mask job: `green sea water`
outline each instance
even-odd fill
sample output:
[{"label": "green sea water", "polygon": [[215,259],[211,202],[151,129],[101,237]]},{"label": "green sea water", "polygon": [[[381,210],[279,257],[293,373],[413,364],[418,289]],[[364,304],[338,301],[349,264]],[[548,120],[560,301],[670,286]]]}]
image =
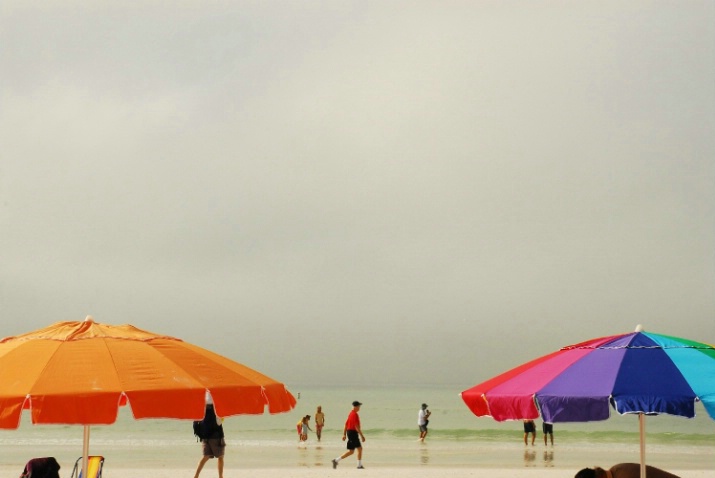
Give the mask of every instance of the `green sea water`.
[{"label": "green sea water", "polygon": [[[487,417],[477,418],[466,407],[459,396],[460,390],[444,388],[375,387],[371,388],[307,388],[291,390],[299,398],[295,410],[285,414],[227,417],[224,425],[227,443],[226,466],[240,468],[262,467],[329,466],[330,460],[342,452],[345,446],[341,439],[343,425],[353,400],[364,402],[360,414],[366,441],[364,445],[364,461],[372,466],[517,467],[549,467],[578,469],[587,466],[639,461],[640,445],[638,417],[613,415],[609,420],[589,423],[556,424],[554,428],[554,445],[544,445],[539,423],[537,440],[534,446],[523,444],[523,425],[519,422],[498,423]],[[115,425],[91,427],[90,453],[103,455],[107,460],[106,467],[151,468],[193,467],[200,456],[200,447],[193,436],[191,422],[174,420],[134,420],[129,407],[122,407]],[[665,416],[646,417],[646,456],[648,464],[673,469],[698,469],[715,470],[715,423],[698,403],[696,419]],[[82,449],[82,426],[32,426],[26,413],[18,430],[0,430],[0,463],[21,466],[30,458],[38,456],[56,456],[68,473]],[[299,444],[295,426],[300,417],[307,414],[313,416],[319,404],[327,417],[321,443],[312,432],[307,443]],[[431,410],[430,431],[425,443],[418,443],[417,412],[424,401]]]}]

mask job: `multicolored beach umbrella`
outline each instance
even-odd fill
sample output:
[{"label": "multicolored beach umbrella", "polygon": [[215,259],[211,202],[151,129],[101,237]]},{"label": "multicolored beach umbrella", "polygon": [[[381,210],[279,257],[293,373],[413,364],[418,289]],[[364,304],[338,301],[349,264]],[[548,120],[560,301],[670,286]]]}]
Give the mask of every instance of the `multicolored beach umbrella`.
[{"label": "multicolored beach umbrella", "polygon": [[620,414],[641,414],[650,415],[667,414],[691,418],[695,416],[695,401],[701,401],[710,417],[715,419],[715,346],[681,338],[641,331],[639,326],[636,332],[599,338],[568,346],[515,368],[462,392],[462,399],[476,416],[490,416],[498,421],[542,418],[546,423],[599,421],[609,418],[611,406]]},{"label": "multicolored beach umbrella", "polygon": [[646,477],[645,456],[645,415],[667,414],[691,418],[695,416],[695,401],[701,401],[710,417],[715,419],[715,346],[681,338],[645,332],[638,325],[636,332],[599,338],[568,346],[515,368],[462,392],[462,399],[476,416],[490,416],[498,421],[542,418],[546,423],[599,421],[609,418],[611,406],[620,414],[638,414],[640,427],[640,453],[641,477]]}]

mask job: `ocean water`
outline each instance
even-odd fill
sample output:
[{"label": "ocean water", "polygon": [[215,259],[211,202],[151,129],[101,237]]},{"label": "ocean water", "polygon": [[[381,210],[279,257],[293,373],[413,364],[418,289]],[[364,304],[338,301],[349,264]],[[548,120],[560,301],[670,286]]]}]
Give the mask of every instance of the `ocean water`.
[{"label": "ocean water", "polygon": [[[440,388],[397,388],[308,388],[292,391],[299,399],[295,410],[285,414],[229,417],[224,422],[227,443],[226,468],[281,467],[330,467],[330,460],[344,451],[346,445],[341,440],[343,424],[354,399],[363,402],[360,417],[366,438],[363,461],[373,466],[498,467],[548,467],[578,469],[588,466],[640,461],[639,426],[637,416],[614,416],[603,422],[554,425],[554,446],[544,444],[539,422],[536,446],[524,445],[522,424],[518,422],[498,423],[487,417],[477,418],[466,407],[459,396],[459,390]],[[200,446],[193,436],[191,422],[175,420],[134,420],[128,407],[122,407],[115,425],[93,426],[90,432],[90,453],[105,455],[107,473],[113,468],[193,468],[200,457]],[[715,470],[715,423],[698,403],[696,419],[665,416],[646,417],[646,461],[652,465],[673,469],[698,469]],[[18,430],[0,430],[0,464],[20,469],[29,458],[40,456],[55,456],[63,467],[62,476],[69,476],[73,463],[81,455],[83,430],[80,426],[32,426],[26,413]],[[314,415],[317,405],[321,405],[326,416],[326,426],[321,443],[312,432],[307,443],[299,444],[295,426],[300,417],[307,414]],[[429,434],[425,443],[417,442],[417,412],[424,401],[432,411]]]}]

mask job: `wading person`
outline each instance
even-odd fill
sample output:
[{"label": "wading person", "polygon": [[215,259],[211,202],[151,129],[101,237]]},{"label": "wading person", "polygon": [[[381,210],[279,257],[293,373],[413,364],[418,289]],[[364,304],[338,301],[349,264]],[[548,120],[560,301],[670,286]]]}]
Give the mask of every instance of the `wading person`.
[{"label": "wading person", "polygon": [[528,419],[523,420],[524,436],[524,444],[527,445],[528,440],[528,436],[531,432],[532,436],[531,440],[531,444],[533,447],[536,437],[536,428],[534,420]]},{"label": "wading person", "polygon": [[417,422],[420,434],[419,437],[419,441],[423,442],[428,432],[429,417],[431,413],[428,409],[428,404],[423,403],[420,410],[418,412],[418,420]]},{"label": "wading person", "polygon": [[315,417],[316,435],[319,442],[320,442],[322,434],[322,430],[324,426],[325,422],[325,416],[322,410],[322,406],[318,405],[316,410]]},{"label": "wading person", "polygon": [[544,436],[544,444],[547,445],[547,439],[550,438],[551,445],[553,446],[553,424],[545,422],[543,422],[542,427],[542,432]]}]

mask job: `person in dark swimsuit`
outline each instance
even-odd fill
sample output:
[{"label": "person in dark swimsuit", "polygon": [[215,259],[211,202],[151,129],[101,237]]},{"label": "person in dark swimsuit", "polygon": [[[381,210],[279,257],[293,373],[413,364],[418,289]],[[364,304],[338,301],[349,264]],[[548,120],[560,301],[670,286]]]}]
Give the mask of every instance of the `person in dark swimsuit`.
[{"label": "person in dark swimsuit", "polygon": [[524,429],[524,441],[525,445],[528,444],[528,436],[530,432],[532,436],[531,442],[532,446],[535,444],[536,434],[536,429],[535,425],[534,420],[529,419],[525,419],[523,423]]},{"label": "person in dark swimsuit", "polygon": [[553,447],[553,424],[545,422],[543,422],[542,426],[542,430],[544,437],[544,444],[547,445],[547,439],[550,438],[551,444]]}]

